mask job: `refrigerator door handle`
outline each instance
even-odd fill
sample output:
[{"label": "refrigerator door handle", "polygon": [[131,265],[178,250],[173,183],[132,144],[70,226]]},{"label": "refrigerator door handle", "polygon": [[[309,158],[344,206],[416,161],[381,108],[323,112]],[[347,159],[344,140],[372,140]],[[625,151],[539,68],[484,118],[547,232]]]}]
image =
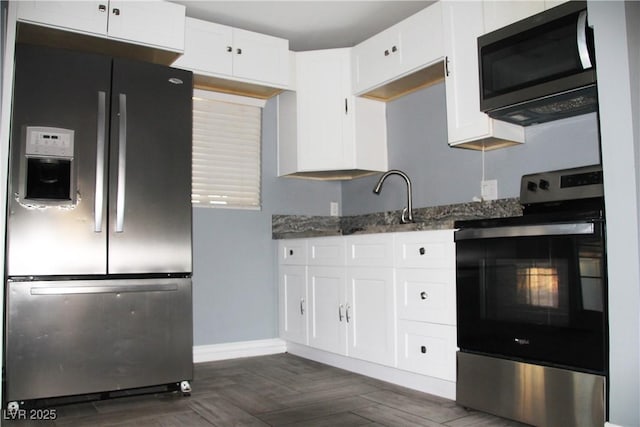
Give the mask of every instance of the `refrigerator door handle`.
[{"label": "refrigerator door handle", "polygon": [[115,232],[120,233],[124,231],[125,197],[126,166],[127,120],[126,94],[121,93],[119,96],[119,136],[118,159],[117,189],[116,204],[116,223]]},{"label": "refrigerator door handle", "polygon": [[105,142],[106,120],[106,93],[103,91],[98,91],[98,112],[97,135],[96,173],[95,182],[94,226],[94,232],[102,232],[103,214],[104,189],[105,155]]}]

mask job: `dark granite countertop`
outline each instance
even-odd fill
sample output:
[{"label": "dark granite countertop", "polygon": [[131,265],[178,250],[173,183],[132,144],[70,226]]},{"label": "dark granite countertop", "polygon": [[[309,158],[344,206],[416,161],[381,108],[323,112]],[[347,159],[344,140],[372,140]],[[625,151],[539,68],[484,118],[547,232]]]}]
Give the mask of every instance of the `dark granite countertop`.
[{"label": "dark granite countertop", "polygon": [[455,220],[462,220],[484,218],[517,216],[522,215],[522,209],[518,198],[510,198],[490,201],[464,203],[414,209],[414,223],[408,224],[400,224],[401,211],[396,211],[340,217],[325,216],[277,215],[272,215],[272,239],[284,239],[358,234],[443,229],[453,229]]}]

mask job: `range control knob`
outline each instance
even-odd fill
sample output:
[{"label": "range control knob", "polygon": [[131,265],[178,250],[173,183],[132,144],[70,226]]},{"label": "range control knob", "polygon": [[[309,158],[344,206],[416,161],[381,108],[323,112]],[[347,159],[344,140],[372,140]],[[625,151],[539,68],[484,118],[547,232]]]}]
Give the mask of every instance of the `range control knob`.
[{"label": "range control knob", "polygon": [[527,185],[527,189],[530,191],[534,192],[537,191],[538,186],[535,182],[531,181],[528,181]]},{"label": "range control knob", "polygon": [[541,179],[538,184],[540,189],[545,190],[549,190],[550,183],[546,180],[545,179]]}]

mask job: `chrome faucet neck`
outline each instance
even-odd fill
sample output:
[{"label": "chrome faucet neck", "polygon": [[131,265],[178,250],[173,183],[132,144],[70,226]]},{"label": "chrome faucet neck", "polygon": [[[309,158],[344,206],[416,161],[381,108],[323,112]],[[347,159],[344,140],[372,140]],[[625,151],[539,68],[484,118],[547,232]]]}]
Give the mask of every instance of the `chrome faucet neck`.
[{"label": "chrome faucet neck", "polygon": [[379,179],[373,191],[376,194],[380,194],[384,182],[390,175],[399,175],[405,180],[407,189],[407,206],[403,209],[401,217],[401,223],[410,223],[414,222],[413,214],[412,201],[412,190],[411,181],[407,174],[399,170],[389,170],[382,175]]}]

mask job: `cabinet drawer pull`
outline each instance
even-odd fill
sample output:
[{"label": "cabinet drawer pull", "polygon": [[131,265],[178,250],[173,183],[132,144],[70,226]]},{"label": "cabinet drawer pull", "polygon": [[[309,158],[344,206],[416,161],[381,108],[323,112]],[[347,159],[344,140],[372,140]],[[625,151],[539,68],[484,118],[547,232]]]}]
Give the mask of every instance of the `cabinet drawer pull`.
[{"label": "cabinet drawer pull", "polygon": [[98,10],[101,12],[106,12],[107,8],[106,5],[102,4],[101,3],[98,7]]},{"label": "cabinet drawer pull", "polygon": [[427,353],[427,349],[426,346],[421,346],[420,350],[422,354],[426,354]]},{"label": "cabinet drawer pull", "polygon": [[397,53],[398,49],[395,45],[393,46],[392,47],[391,52],[395,53],[396,51]]},{"label": "cabinet drawer pull", "polygon": [[227,46],[226,49],[227,52],[232,52],[233,50],[232,46]]},{"label": "cabinet drawer pull", "polygon": [[112,11],[114,15],[119,16],[120,14],[120,9],[118,8],[114,8]]},{"label": "cabinet drawer pull", "polygon": [[242,54],[242,50],[243,49],[239,48],[236,50],[237,54]]},{"label": "cabinet drawer pull", "polygon": [[425,300],[429,297],[428,296],[427,292],[423,291],[420,294],[420,298],[423,300]]},{"label": "cabinet drawer pull", "polygon": [[387,48],[384,52],[384,56],[389,56],[390,54],[390,52]]},{"label": "cabinet drawer pull", "polygon": [[420,247],[419,250],[419,254],[422,255],[420,256],[425,255],[426,251],[424,247]]}]

